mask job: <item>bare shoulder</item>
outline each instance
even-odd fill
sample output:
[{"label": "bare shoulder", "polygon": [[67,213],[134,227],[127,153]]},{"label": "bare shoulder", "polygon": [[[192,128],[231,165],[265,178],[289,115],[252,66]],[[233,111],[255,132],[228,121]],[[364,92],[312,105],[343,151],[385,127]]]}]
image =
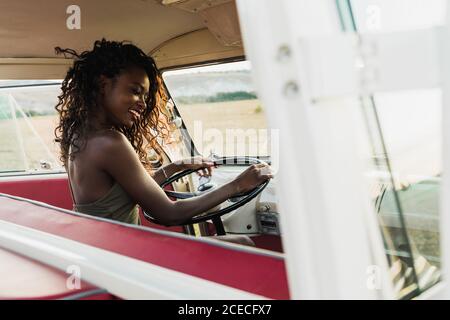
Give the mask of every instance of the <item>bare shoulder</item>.
[{"label": "bare shoulder", "polygon": [[120,154],[126,152],[134,152],[132,147],[126,136],[119,132],[111,130],[106,130],[95,134],[88,138],[87,145],[88,152],[93,155],[96,160],[108,159],[112,156]]},{"label": "bare shoulder", "polygon": [[97,148],[111,148],[131,145],[125,135],[117,131],[111,130],[105,130],[92,135],[88,140],[89,144],[93,144]]}]

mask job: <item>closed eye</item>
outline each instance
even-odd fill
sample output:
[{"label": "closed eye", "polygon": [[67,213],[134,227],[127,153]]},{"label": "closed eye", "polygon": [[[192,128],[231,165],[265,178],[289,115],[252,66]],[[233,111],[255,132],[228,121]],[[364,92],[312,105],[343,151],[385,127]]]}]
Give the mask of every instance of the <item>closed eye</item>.
[{"label": "closed eye", "polygon": [[[141,95],[143,90],[140,88],[133,88],[132,91],[133,94],[136,95],[140,96]],[[144,96],[144,100],[146,101],[150,98],[149,97],[148,91]]]}]

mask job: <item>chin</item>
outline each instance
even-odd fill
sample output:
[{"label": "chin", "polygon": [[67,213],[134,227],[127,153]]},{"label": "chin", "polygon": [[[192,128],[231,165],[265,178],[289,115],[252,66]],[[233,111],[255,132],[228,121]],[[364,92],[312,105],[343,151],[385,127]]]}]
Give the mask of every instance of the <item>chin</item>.
[{"label": "chin", "polygon": [[130,121],[123,124],[123,125],[128,128],[132,128],[134,124],[134,122],[132,121]]},{"label": "chin", "polygon": [[126,120],[125,118],[122,122],[121,120],[122,127],[123,126],[127,128],[131,128],[134,125],[135,121],[134,123],[133,119],[126,118]]}]

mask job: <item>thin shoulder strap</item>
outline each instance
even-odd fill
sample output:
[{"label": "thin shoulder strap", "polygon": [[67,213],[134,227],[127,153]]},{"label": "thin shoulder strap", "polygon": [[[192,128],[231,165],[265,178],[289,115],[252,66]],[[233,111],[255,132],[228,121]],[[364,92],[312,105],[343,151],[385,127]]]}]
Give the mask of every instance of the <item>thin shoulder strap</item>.
[{"label": "thin shoulder strap", "polygon": [[70,191],[73,204],[76,205],[75,199],[71,183],[70,174],[68,168],[67,169],[68,183]]},{"label": "thin shoulder strap", "polygon": [[[76,205],[75,199],[71,183],[70,173],[69,164],[69,159],[67,159],[66,168],[66,170],[68,178],[68,183],[70,191],[73,204],[74,205]],[[71,147],[69,147],[69,153],[70,155],[70,151]]]}]

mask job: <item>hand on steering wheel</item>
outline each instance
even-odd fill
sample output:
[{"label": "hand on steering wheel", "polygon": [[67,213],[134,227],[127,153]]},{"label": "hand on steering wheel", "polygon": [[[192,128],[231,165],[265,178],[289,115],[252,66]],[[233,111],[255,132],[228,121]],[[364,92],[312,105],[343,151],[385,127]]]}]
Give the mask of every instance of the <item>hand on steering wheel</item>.
[{"label": "hand on steering wheel", "polygon": [[[220,216],[235,210],[253,199],[264,190],[272,177],[273,177],[267,164],[256,158],[244,157],[226,157],[214,159],[214,165],[226,165],[247,164],[251,165],[234,180],[238,190],[238,194],[234,195],[233,198],[240,198],[232,204],[225,208],[193,217],[184,223],[187,225],[212,220],[216,227],[218,234],[225,234]],[[185,176],[202,169],[203,168],[185,170],[166,179],[161,185],[162,188],[175,181]],[[168,196],[178,199],[185,199],[197,196],[199,193],[183,192],[179,192],[164,190]],[[159,222],[148,213],[144,211],[145,218],[151,222],[159,224]]]},{"label": "hand on steering wheel", "polygon": [[217,167],[213,160],[203,157],[199,156],[195,156],[195,157],[188,158],[180,160],[174,162],[180,170],[185,170],[192,169],[197,170],[196,173],[201,177],[205,176],[206,177],[211,176],[213,167]]},{"label": "hand on steering wheel", "polygon": [[252,190],[257,186],[263,183],[267,180],[274,177],[271,172],[270,167],[265,163],[257,163],[259,164],[254,164],[249,167],[237,177],[235,178],[234,182],[238,190],[237,194],[244,194]]}]

